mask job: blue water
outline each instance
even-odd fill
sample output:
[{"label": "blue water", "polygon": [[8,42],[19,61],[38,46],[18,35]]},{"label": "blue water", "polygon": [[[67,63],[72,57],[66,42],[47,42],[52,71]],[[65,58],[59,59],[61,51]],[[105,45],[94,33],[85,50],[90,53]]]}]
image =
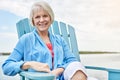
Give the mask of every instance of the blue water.
[{"label": "blue water", "polygon": [[1,66],[2,66],[2,64],[4,61],[8,56],[4,56],[0,55],[0,80],[20,80],[20,79],[19,75],[13,76],[7,76],[3,74]]}]

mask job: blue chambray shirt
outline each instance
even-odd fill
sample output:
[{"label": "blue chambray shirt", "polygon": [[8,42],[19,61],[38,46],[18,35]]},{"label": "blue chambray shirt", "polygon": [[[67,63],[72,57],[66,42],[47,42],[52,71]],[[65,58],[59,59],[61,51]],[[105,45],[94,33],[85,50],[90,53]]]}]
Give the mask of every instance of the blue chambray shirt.
[{"label": "blue chambray shirt", "polygon": [[[46,45],[42,40],[40,36],[38,34],[36,29],[31,32],[26,34],[21,37],[16,45],[16,46],[10,55],[7,59],[3,64],[2,67],[4,74],[11,76],[15,75],[23,70],[20,68],[23,64],[24,62],[29,61],[36,61],[44,63],[47,63],[49,66],[51,70],[61,67],[66,68],[69,63],[74,61],[78,61],[77,60],[74,55],[69,48],[68,44],[66,42],[62,37],[58,35],[54,35],[50,33],[49,32],[49,37],[53,47],[54,57],[54,69],[52,66],[52,56],[49,50]],[[28,71],[35,71],[32,69],[28,69]],[[59,80],[60,80],[61,74],[59,77]]]}]

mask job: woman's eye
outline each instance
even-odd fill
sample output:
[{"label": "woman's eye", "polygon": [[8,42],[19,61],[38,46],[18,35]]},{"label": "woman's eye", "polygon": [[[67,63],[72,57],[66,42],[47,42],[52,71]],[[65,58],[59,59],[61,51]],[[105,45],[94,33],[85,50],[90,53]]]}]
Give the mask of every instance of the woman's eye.
[{"label": "woman's eye", "polygon": [[36,16],[35,18],[40,18],[40,16]]},{"label": "woman's eye", "polygon": [[48,17],[48,15],[43,15],[43,17]]}]

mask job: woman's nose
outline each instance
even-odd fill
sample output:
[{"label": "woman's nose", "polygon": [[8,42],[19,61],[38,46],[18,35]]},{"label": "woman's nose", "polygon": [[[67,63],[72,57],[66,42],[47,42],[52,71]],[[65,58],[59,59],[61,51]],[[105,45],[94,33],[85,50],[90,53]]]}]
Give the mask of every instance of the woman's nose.
[{"label": "woman's nose", "polygon": [[40,17],[40,22],[44,21],[44,18],[42,17]]}]

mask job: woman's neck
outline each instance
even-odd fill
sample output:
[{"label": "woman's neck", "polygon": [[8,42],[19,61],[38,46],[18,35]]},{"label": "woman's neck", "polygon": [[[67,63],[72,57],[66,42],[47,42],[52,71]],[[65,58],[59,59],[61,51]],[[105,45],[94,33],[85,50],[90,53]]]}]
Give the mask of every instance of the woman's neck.
[{"label": "woman's neck", "polygon": [[42,32],[39,32],[38,30],[39,37],[40,36],[45,44],[48,43],[50,43],[49,34],[48,36],[48,31],[44,32],[46,31]]}]

